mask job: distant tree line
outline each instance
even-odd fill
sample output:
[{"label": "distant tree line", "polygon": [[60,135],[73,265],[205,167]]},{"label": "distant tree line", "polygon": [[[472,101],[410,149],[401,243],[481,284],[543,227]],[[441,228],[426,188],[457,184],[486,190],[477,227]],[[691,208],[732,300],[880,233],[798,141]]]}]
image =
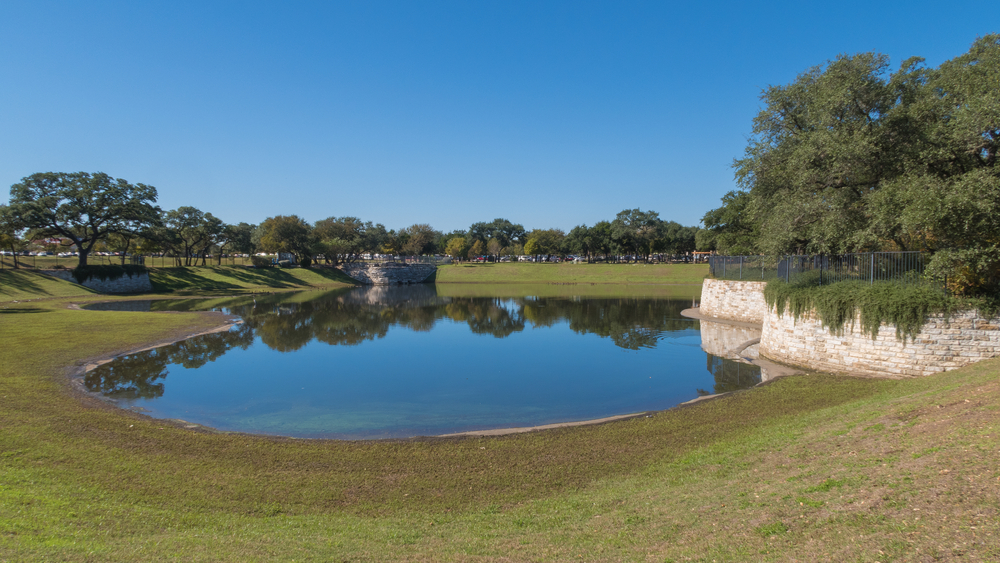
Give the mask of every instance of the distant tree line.
[{"label": "distant tree line", "polygon": [[724,196],[722,206],[704,215],[705,230],[697,234],[699,246],[728,254],[828,254],[872,251],[915,250],[933,253],[929,269],[930,275],[947,280],[951,290],[962,295],[1000,292],[1000,165],[996,156],[1000,147],[1000,34],[977,39],[967,53],[929,69],[920,58],[907,58],[895,72],[890,72],[888,56],[874,53],[840,56],[823,66],[809,69],[790,84],[766,88],[761,97],[765,107],[753,121],[753,133],[743,157],[733,163],[740,189]]},{"label": "distant tree line", "polygon": [[305,267],[318,260],[334,266],[373,254],[404,255],[446,254],[456,258],[575,254],[589,258],[648,260],[652,254],[683,254],[693,250],[700,229],[662,220],[655,211],[623,210],[612,220],[574,227],[568,234],[559,229],[537,229],[530,231],[506,219],[473,223],[468,229],[443,233],[426,224],[415,224],[399,230],[387,229],[384,225],[349,216],[325,218],[312,224],[295,215],[271,216],[258,225],[245,223],[227,224],[210,213],[187,205],[167,212],[156,205],[158,192],[151,185],[135,184],[100,173],[34,173],[11,187],[10,206],[0,206],[0,248],[20,251],[32,240],[52,236],[69,242],[78,254],[80,267],[88,266],[88,257],[98,249],[119,253],[124,264],[126,254],[162,255],[172,257],[177,266],[208,265],[210,257],[219,263],[223,254],[290,253]]}]

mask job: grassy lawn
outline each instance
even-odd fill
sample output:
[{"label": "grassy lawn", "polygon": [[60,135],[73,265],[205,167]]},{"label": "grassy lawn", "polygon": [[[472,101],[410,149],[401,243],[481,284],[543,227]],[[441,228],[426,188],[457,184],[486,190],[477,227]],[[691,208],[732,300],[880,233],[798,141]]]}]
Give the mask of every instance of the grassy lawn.
[{"label": "grassy lawn", "polygon": [[436,279],[438,283],[572,283],[623,284],[700,284],[708,272],[708,264],[585,264],[563,263],[557,264],[535,263],[500,263],[496,264],[453,264],[439,267]]},{"label": "grassy lawn", "polygon": [[[400,561],[896,561],[1000,559],[1000,420],[1000,359],[937,376],[910,380],[881,380],[813,374],[782,379],[755,389],[634,420],[505,437],[375,442],[310,441],[215,433],[151,419],[72,394],[66,371],[100,356],[205,330],[220,320],[205,313],[134,313],[73,310],[67,304],[101,298],[85,293],[14,303],[15,297],[0,296],[0,561],[245,560]],[[53,296],[53,285],[36,282]]]},{"label": "grassy lawn", "polygon": [[150,268],[150,280],[155,292],[166,292],[182,294],[191,293],[219,293],[277,289],[287,290],[294,289],[312,289],[347,284],[357,283],[337,269],[321,268],[311,269],[295,268],[285,269],[279,268],[253,269],[240,266],[210,266],[212,267]]}]

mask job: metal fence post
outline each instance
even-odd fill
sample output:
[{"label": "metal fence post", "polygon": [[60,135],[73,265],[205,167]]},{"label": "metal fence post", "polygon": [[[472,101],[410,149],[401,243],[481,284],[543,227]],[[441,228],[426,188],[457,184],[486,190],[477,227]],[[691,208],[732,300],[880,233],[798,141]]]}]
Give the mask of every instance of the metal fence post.
[{"label": "metal fence post", "polygon": [[875,257],[875,253],[873,252],[869,254],[871,254],[870,267],[870,285],[873,285],[874,279],[874,271]]},{"label": "metal fence post", "polygon": [[740,257],[740,262],[739,279],[742,280],[743,259],[745,257],[741,256]]}]

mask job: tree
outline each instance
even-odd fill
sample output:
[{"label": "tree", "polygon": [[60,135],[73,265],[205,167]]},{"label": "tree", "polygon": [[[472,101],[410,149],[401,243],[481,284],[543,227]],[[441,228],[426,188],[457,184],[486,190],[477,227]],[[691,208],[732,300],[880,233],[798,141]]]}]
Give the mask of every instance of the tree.
[{"label": "tree", "polygon": [[[376,253],[382,251],[382,247],[389,243],[392,247],[396,241],[389,241],[389,233],[382,224],[374,224],[370,221],[364,222],[356,217],[346,216],[342,217],[331,217],[316,222],[313,230],[315,238],[321,246],[328,249],[324,253],[328,262],[332,258],[335,265],[339,261],[352,262],[358,259],[365,253]],[[400,250],[393,249],[392,254]]]},{"label": "tree", "polygon": [[403,230],[408,237],[406,241],[402,246],[402,250],[405,254],[414,255],[433,254],[435,250],[434,241],[440,233],[436,232],[429,224],[415,224]]},{"label": "tree", "polygon": [[4,205],[0,205],[0,249],[6,250],[11,252],[15,269],[18,267],[18,254],[26,248],[27,242],[23,237],[26,227],[20,218],[11,211],[10,207]]},{"label": "tree", "polygon": [[465,238],[463,237],[454,237],[447,241],[447,245],[445,248],[445,253],[455,259],[460,259],[466,255],[467,249]]},{"label": "tree", "polygon": [[618,248],[619,253],[640,255],[647,260],[649,255],[652,251],[653,242],[659,237],[661,222],[657,212],[653,211],[644,212],[637,208],[630,210],[624,210],[618,213],[615,220],[611,224],[611,235],[613,243]]},{"label": "tree", "polygon": [[231,248],[233,252],[252,255],[256,253],[256,245],[254,241],[254,232],[258,226],[242,222],[235,225],[226,225],[221,238],[225,241],[222,246]]},{"label": "tree", "polygon": [[179,265],[183,258],[183,265],[188,266],[192,265],[197,258],[201,256],[204,265],[208,251],[212,246],[216,244],[223,233],[225,226],[222,221],[212,215],[190,206],[183,206],[165,213],[162,221],[163,227],[158,230],[160,240],[175,257]]},{"label": "tree", "polygon": [[589,229],[589,234],[594,253],[606,257],[612,252],[613,242],[611,228],[611,223],[607,221],[600,221]]},{"label": "tree", "polygon": [[593,249],[591,231],[585,224],[574,227],[566,236],[565,242],[569,250],[574,254],[587,256],[589,262]]},{"label": "tree", "polygon": [[758,223],[753,220],[753,214],[751,210],[751,196],[749,192],[741,191],[731,191],[722,198],[723,203],[722,207],[708,211],[703,217],[702,222],[705,227],[706,234],[702,235],[704,243],[699,246],[699,250],[718,250],[721,254],[740,255],[754,255],[759,253],[758,243],[759,233]]},{"label": "tree", "polygon": [[495,258],[499,258],[500,253],[503,248],[498,240],[494,238],[491,238],[486,245],[486,252]]},{"label": "tree", "polygon": [[890,75],[887,56],[872,53],[844,56],[803,73],[790,85],[768,87],[761,96],[765,106],[754,120],[753,134],[743,157],[733,163],[742,192],[730,194],[723,207],[706,215],[705,226],[715,231],[716,245],[728,249],[751,246],[767,254],[802,253],[838,253],[878,250],[919,250],[933,253],[929,272],[948,281],[959,294],[996,291],[1000,278],[1000,166],[996,165],[1000,142],[1000,34],[977,38],[968,53],[929,69],[920,58],[910,58]]},{"label": "tree", "polygon": [[485,252],[485,246],[482,241],[476,240],[471,246],[467,252],[467,256],[469,259],[473,259],[483,255]]},{"label": "tree", "polygon": [[79,252],[79,267],[86,267],[88,255],[95,245],[113,233],[138,232],[159,223],[159,208],[155,207],[157,193],[154,187],[139,183],[134,185],[122,179],[116,179],[104,173],[50,173],[33,174],[12,185],[10,193],[10,210],[22,223],[42,236],[57,236],[71,240]]},{"label": "tree", "polygon": [[519,224],[515,224],[506,219],[498,218],[488,223],[484,222],[480,222],[472,224],[467,234],[467,240],[470,245],[477,240],[485,244],[491,239],[495,239],[504,247],[519,242],[524,242],[525,230],[523,226]]},{"label": "tree", "polygon": [[548,255],[560,253],[565,235],[563,231],[559,229],[535,229],[528,234],[528,239],[524,247],[525,253],[529,255]]},{"label": "tree", "polygon": [[299,261],[307,264],[311,258],[315,240],[313,236],[313,229],[307,222],[295,215],[269,217],[258,227],[260,246],[265,250],[271,252],[281,252],[293,254]]}]

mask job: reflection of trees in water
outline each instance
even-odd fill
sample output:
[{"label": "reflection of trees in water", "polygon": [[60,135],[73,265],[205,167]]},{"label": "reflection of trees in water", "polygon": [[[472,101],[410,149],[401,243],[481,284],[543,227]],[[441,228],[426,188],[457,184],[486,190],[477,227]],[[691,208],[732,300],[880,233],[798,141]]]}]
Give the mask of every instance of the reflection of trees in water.
[{"label": "reflection of trees in water", "polygon": [[[713,393],[718,394],[751,387],[761,382],[761,369],[757,366],[723,358],[707,353],[707,369],[713,376],[715,380]],[[700,395],[713,394],[703,390],[699,390]]]},{"label": "reflection of trees in water", "polygon": [[267,347],[284,352],[297,350],[314,340],[332,345],[354,345],[384,337],[394,325],[417,331],[430,331],[441,318],[466,323],[473,333],[503,338],[524,330],[528,323],[541,328],[566,321],[574,332],[609,337],[617,346],[632,350],[655,347],[667,332],[692,329],[692,321],[682,318],[678,313],[687,306],[686,301],[633,299],[497,298],[439,298],[431,286],[403,288],[361,288],[332,291],[312,300],[298,302],[302,294],[280,294],[232,297],[215,300],[193,300],[153,302],[152,310],[200,310],[220,308],[243,319],[243,324],[230,332],[213,334],[123,358],[90,372],[84,380],[88,389],[123,398],[147,398],[162,395],[168,364],[176,363],[189,367],[197,367],[215,359],[233,346],[247,348],[257,335]]},{"label": "reflection of trees in water", "polygon": [[525,316],[536,326],[547,326],[568,319],[571,330],[581,334],[596,334],[602,337],[609,337],[619,347],[632,350],[655,347],[665,333],[692,329],[692,320],[681,317],[680,311],[688,306],[686,301],[623,298],[579,301],[557,299],[544,299],[529,301],[525,306]]},{"label": "reflection of trees in water", "polygon": [[502,338],[523,330],[529,321],[535,327],[544,327],[568,320],[571,329],[580,334],[592,333],[611,338],[616,345],[631,350],[654,347],[666,332],[692,329],[692,322],[679,314],[688,304],[683,300],[655,300],[628,298],[579,300],[552,298],[438,298],[429,285],[415,288],[363,288],[329,293],[321,298],[299,303],[291,302],[292,294],[258,296],[256,302],[245,300],[239,303],[228,302],[227,311],[242,317],[260,336],[262,341],[271,348],[282,351],[295,351],[314,339],[328,344],[351,345],[384,337],[393,325],[417,331],[429,331],[443,318],[466,323],[472,332]]},{"label": "reflection of trees in water", "polygon": [[187,368],[197,368],[217,359],[231,349],[237,347],[245,349],[253,343],[254,333],[250,327],[241,324],[228,331],[204,335],[159,348],[126,356],[92,370],[84,378],[84,385],[90,391],[121,399],[149,399],[162,396],[164,389],[162,380],[168,375],[169,364],[179,364]]}]

